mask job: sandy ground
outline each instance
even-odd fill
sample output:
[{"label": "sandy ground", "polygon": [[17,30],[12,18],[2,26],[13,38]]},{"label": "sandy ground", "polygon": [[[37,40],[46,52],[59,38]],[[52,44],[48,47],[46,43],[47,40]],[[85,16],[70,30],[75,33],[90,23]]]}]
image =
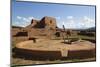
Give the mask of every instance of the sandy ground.
[{"label": "sandy ground", "polygon": [[50,51],[55,51],[68,50],[85,50],[86,49],[87,50],[95,48],[95,44],[88,41],[83,41],[85,40],[80,41],[76,41],[71,44],[67,44],[63,43],[63,40],[56,40],[42,39],[38,39],[35,44],[32,40],[30,40],[18,43],[16,46],[16,47],[21,48],[33,50],[42,50],[47,51],[45,50]]}]

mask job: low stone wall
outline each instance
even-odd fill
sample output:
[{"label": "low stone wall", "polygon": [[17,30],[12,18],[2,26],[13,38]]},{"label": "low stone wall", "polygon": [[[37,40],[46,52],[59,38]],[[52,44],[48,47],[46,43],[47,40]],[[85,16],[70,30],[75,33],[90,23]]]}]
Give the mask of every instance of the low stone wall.
[{"label": "low stone wall", "polygon": [[68,56],[66,57],[71,58],[83,58],[94,57],[96,52],[95,53],[95,49],[91,49],[89,50],[69,50],[68,52]]},{"label": "low stone wall", "polygon": [[31,58],[29,57],[36,58],[40,58],[51,59],[49,58],[54,59],[62,58],[61,57],[61,52],[59,51],[43,51],[37,50],[33,50],[21,49],[17,48],[13,51],[18,55],[19,53],[19,55],[23,55],[23,57],[27,56],[28,59],[28,57]]},{"label": "low stone wall", "polygon": [[[61,51],[43,51],[37,50],[33,50],[21,49],[17,48],[13,50],[15,51],[14,52],[18,55],[23,57],[32,58],[36,58],[49,59],[59,59],[63,58],[62,53],[61,55]],[[67,56],[65,56],[63,57],[70,58],[76,58],[74,59],[81,58],[85,58],[94,57],[95,55],[95,49],[90,49],[92,50],[69,50],[65,52],[68,52]]]}]

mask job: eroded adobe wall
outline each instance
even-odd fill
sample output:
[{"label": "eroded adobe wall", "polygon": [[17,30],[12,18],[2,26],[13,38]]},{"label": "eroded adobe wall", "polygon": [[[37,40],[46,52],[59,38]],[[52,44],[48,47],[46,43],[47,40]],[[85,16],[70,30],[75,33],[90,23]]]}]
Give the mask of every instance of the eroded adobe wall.
[{"label": "eroded adobe wall", "polygon": [[59,51],[45,51],[35,50],[21,49],[17,48],[14,50],[16,53],[16,54],[24,57],[29,56],[26,58],[31,58],[29,57],[35,58],[39,58],[52,59],[57,59],[61,58],[61,52]]},{"label": "eroded adobe wall", "polygon": [[[39,25],[42,27],[46,28],[47,29],[55,29],[57,25],[56,24],[56,19],[51,17],[46,17],[48,16],[44,17],[41,19],[41,20]],[[43,26],[40,25],[45,25]]]},{"label": "eroded adobe wall", "polygon": [[62,51],[50,51],[46,50],[48,51],[44,50],[46,51],[41,50],[43,51],[39,50],[33,50],[23,49],[17,48],[14,50],[16,54],[24,57],[27,56],[27,58],[33,57],[34,58],[42,58],[49,59],[47,58],[52,59],[56,59],[69,58],[76,58],[74,59],[81,58],[86,58],[95,57],[95,49],[87,50],[73,50],[75,51],[71,50],[67,51],[66,49],[67,55],[66,56],[62,56],[65,55],[60,52]]},{"label": "eroded adobe wall", "polygon": [[91,57],[95,57],[95,49],[85,50],[86,49],[82,50],[69,50],[68,53],[68,58],[84,58]]}]

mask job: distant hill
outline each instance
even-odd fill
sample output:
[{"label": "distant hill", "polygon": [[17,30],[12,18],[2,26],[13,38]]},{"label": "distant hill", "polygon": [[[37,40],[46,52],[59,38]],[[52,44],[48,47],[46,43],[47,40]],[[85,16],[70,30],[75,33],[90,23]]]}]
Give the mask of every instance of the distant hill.
[{"label": "distant hill", "polygon": [[24,27],[16,26],[12,26],[12,28],[22,28]]},{"label": "distant hill", "polygon": [[96,30],[96,27],[92,27],[87,29],[86,30],[86,31],[93,32],[97,31]]},{"label": "distant hill", "polygon": [[72,30],[80,31],[84,31],[95,32],[96,31],[96,27],[89,27],[91,28],[83,29],[74,29]]}]

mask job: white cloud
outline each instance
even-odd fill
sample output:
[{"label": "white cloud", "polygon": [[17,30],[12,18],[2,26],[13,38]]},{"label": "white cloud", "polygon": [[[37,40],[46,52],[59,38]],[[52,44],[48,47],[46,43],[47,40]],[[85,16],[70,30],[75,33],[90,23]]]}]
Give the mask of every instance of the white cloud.
[{"label": "white cloud", "polygon": [[83,22],[88,23],[94,23],[94,20],[86,16],[84,16],[83,21]]},{"label": "white cloud", "polygon": [[76,22],[74,17],[72,16],[67,16],[66,23],[65,24],[66,28],[76,28]]},{"label": "white cloud", "polygon": [[78,22],[80,22],[80,26],[85,27],[83,28],[87,28],[95,26],[95,19],[90,18],[86,16],[82,17],[82,19]]},{"label": "white cloud", "polygon": [[36,19],[33,17],[28,17],[29,20]]},{"label": "white cloud", "polygon": [[63,24],[64,24],[66,28],[87,28],[95,26],[95,19],[93,19],[87,16],[80,17],[78,18],[71,16],[67,16],[67,19],[65,20],[60,21],[59,24],[60,22],[59,26],[61,29]]},{"label": "white cloud", "polygon": [[58,16],[59,17],[54,17],[58,20],[60,20],[62,18]]},{"label": "white cloud", "polygon": [[36,19],[35,18],[31,16],[32,17],[25,17],[17,16],[17,21],[15,21],[14,25],[21,26],[25,27],[25,26],[29,25],[32,19]]},{"label": "white cloud", "polygon": [[17,19],[22,19],[22,17],[18,16],[17,15]]},{"label": "white cloud", "polygon": [[28,18],[23,17],[23,19],[22,20],[26,22],[30,22],[30,19]]},{"label": "white cloud", "polygon": [[73,19],[75,17],[71,16],[67,16],[67,19]]},{"label": "white cloud", "polygon": [[73,16],[68,16],[67,19],[60,21],[58,25],[61,29],[63,24],[64,25],[66,29],[67,28],[76,28],[76,24],[75,19]]},{"label": "white cloud", "polygon": [[[95,26],[95,19],[93,19],[87,16],[82,16],[84,17],[77,18],[73,16],[67,16],[67,17],[65,20],[63,17],[63,19],[60,17],[56,17],[58,27],[62,28],[62,25],[65,25],[66,28],[87,28]],[[17,22],[16,20],[14,24],[16,25],[25,27],[25,26],[29,25],[32,19],[36,19],[35,18],[31,16],[29,17],[25,17],[17,16]]]}]

